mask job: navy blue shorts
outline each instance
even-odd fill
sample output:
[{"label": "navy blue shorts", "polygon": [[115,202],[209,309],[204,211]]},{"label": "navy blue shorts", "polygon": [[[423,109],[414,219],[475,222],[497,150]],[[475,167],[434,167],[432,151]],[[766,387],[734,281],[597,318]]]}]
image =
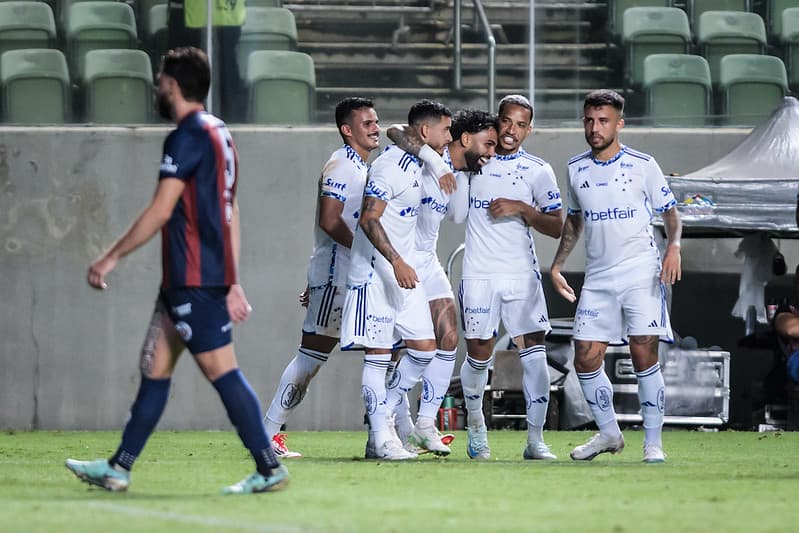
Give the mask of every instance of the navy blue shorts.
[{"label": "navy blue shorts", "polygon": [[220,348],[232,342],[232,323],[227,309],[226,298],[229,289],[225,287],[203,288],[184,287],[182,288],[162,289],[159,296],[167,311],[176,329],[189,351],[194,355]]}]

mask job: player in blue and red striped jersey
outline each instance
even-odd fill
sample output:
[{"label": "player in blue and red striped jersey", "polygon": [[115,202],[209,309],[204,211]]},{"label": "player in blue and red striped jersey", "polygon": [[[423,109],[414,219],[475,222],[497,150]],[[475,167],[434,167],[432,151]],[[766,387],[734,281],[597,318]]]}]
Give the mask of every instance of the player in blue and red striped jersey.
[{"label": "player in blue and red striped jersey", "polygon": [[234,143],[224,123],[204,110],[203,103],[210,85],[210,69],[206,55],[199,49],[187,47],[169,51],[162,62],[156,101],[159,113],[178,125],[165,141],[157,188],[151,203],[115,245],[89,267],[88,282],[93,288],[106,289],[105,279],[120,259],[151,239],[161,229],[163,276],[160,292],[141,353],[141,384],[118,448],[110,460],[78,461],[69,458],[65,465],[82,480],[112,491],[126,491],[130,481],[130,470],[156,425],[166,405],[172,373],[181,353],[188,348],[205,376],[217,390],[242,441],[255,460],[257,471],[240,482],[224,489],[225,493],[250,493],[277,490],[287,483],[288,473],[276,458],[261,420],[261,409],[256,396],[238,367],[232,341],[232,324],[248,319],[251,308],[238,281],[239,217],[235,195],[237,182],[237,157]]}]

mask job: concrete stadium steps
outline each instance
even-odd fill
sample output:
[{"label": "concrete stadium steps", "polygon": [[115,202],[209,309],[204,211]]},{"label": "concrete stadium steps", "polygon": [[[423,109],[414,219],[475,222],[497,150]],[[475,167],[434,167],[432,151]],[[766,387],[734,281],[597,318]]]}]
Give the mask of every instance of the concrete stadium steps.
[{"label": "concrete stadium steps", "polygon": [[[299,33],[298,48],[313,57],[317,76],[317,120],[329,122],[336,102],[342,97],[354,94],[371,96],[378,101],[382,119],[404,119],[410,104],[422,98],[436,98],[455,108],[466,106],[486,107],[488,94],[487,79],[487,48],[481,31],[473,26],[474,16],[471,0],[463,0],[462,90],[454,90],[453,46],[452,41],[453,0],[295,0],[282,4],[294,13]],[[538,117],[574,118],[574,104],[587,90],[612,83],[604,32],[607,9],[607,3],[572,0],[536,0],[536,104],[542,106]],[[528,74],[529,2],[522,0],[483,0],[496,40],[496,97],[513,92],[527,93]]]}]

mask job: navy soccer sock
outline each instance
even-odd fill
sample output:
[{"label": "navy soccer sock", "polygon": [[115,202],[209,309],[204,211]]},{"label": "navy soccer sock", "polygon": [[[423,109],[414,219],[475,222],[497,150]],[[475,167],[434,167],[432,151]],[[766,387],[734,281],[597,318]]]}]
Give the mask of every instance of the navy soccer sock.
[{"label": "navy soccer sock", "polygon": [[119,466],[130,471],[134,462],[144,447],[149,437],[154,430],[162,414],[167,403],[171,379],[152,379],[142,376],[137,396],[130,410],[128,421],[123,432],[121,444],[109,462],[113,466]]},{"label": "navy soccer sock", "polygon": [[239,369],[233,369],[212,383],[220,395],[229,417],[245,447],[249,450],[255,460],[258,472],[265,476],[271,475],[272,469],[277,468],[279,464],[270,443],[261,418],[261,411],[256,395]]}]

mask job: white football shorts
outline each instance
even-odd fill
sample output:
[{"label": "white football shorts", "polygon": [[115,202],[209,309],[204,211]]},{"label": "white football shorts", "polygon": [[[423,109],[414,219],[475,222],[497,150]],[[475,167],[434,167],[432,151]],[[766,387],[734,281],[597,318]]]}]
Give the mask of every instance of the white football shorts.
[{"label": "white football shorts", "polygon": [[309,289],[309,300],[306,314],[302,328],[303,332],[336,338],[340,337],[341,318],[346,288],[329,284]]},{"label": "white football shorts", "polygon": [[428,301],[424,289],[419,283],[415,289],[402,289],[393,280],[393,285],[387,288],[379,276],[374,276],[368,283],[360,287],[347,289],[342,313],[341,344],[343,349],[359,346],[370,348],[392,349],[400,340],[429,340],[435,338]]},{"label": "white football shorts", "polygon": [[657,274],[636,280],[625,279],[623,284],[616,285],[609,283],[602,287],[585,288],[585,283],[580,294],[574,325],[573,338],[579,340],[607,342],[611,344],[626,344],[629,336],[659,336],[662,341],[672,343],[673,339],[663,286]]},{"label": "white football shorts", "polygon": [[542,284],[537,273],[531,272],[527,277],[519,279],[462,279],[460,287],[461,320],[465,339],[488,339],[497,335],[500,320],[511,337],[543,331],[547,333],[551,330]]},{"label": "white football shorts", "polygon": [[436,255],[435,254],[419,253],[417,256],[417,264],[416,271],[419,279],[424,288],[428,301],[448,298],[454,300],[454,295],[448,278]]}]

